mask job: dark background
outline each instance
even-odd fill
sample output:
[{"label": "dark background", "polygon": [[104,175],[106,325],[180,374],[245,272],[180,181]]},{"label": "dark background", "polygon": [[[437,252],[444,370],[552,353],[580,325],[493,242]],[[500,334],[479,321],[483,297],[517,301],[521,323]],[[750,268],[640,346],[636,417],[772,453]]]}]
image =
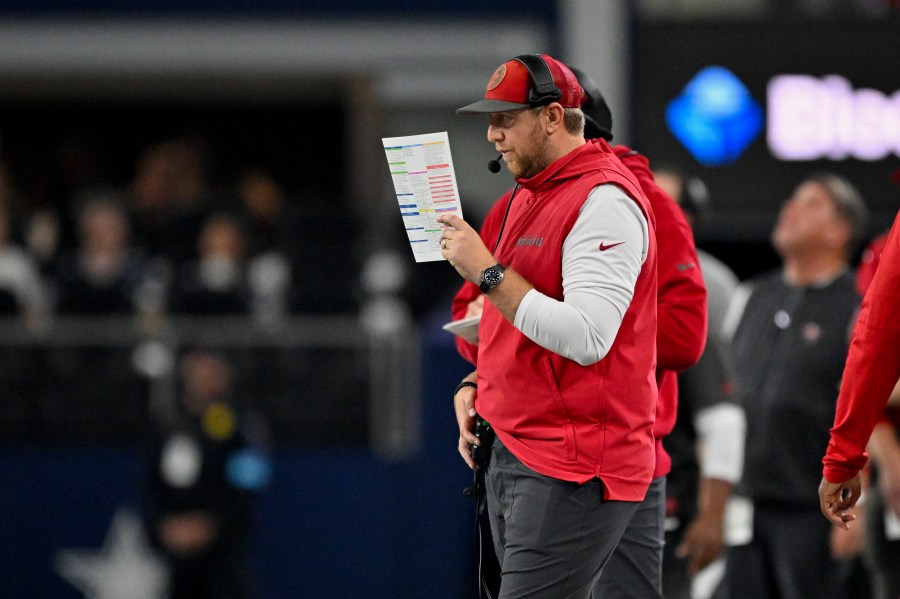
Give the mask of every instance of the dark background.
[{"label": "dark background", "polygon": [[888,227],[900,204],[900,156],[892,154],[884,160],[869,162],[854,159],[784,162],[770,155],[764,130],[734,164],[707,168],[696,161],[665,126],[665,108],[700,70],[713,64],[728,68],[748,87],[753,98],[766,110],[766,86],[773,76],[784,74],[803,74],[819,78],[833,73],[848,79],[853,89],[873,88],[889,96],[900,89],[900,23],[892,19],[873,21],[809,22],[645,23],[636,26],[634,37],[632,128],[635,147],[655,161],[669,162],[689,174],[700,177],[710,190],[713,212],[711,220],[696,231],[698,244],[725,260],[744,278],[778,264],[767,239],[780,205],[804,177],[818,170],[829,170],[845,176],[861,191],[871,212],[870,236]]}]

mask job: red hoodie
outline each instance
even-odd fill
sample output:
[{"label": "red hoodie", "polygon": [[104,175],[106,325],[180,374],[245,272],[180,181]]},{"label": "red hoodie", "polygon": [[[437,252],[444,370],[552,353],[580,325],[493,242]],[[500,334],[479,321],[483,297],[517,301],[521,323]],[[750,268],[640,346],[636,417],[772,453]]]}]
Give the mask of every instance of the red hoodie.
[{"label": "red hoodie", "polygon": [[[657,397],[655,377],[656,301],[656,235],[650,235],[648,255],[636,283],[634,295],[615,340],[605,358],[585,367],[539,346],[521,334],[487,299],[481,319],[477,349],[478,385],[476,409],[490,423],[509,450],[531,469],[551,477],[580,483],[598,477],[603,481],[607,498],[640,502],[652,477],[655,462],[652,429]],[[606,143],[598,139],[582,146],[551,164],[534,178],[522,179],[494,257],[526,278],[538,291],[558,300],[563,300],[561,267],[563,245],[590,191],[599,184],[614,183],[639,205],[653,231],[653,215],[634,175],[617,160]],[[505,203],[494,226],[485,227],[482,232],[490,249],[494,246]],[[461,317],[468,302],[458,297],[454,304],[454,313]],[[518,239],[541,239],[540,243],[518,245]]]},{"label": "red hoodie", "polygon": [[[696,363],[704,349],[707,329],[706,290],[704,285],[691,229],[679,207],[653,180],[647,159],[625,146],[616,146],[612,150],[636,177],[648,199],[655,221],[658,254],[657,381],[659,389],[659,399],[653,431],[656,445],[656,467],[653,474],[654,478],[667,474],[671,467],[671,459],[663,447],[661,440],[673,430],[677,413],[677,373]],[[481,236],[490,249],[495,243],[509,197],[507,192],[492,208],[486,217],[481,229]],[[463,284],[453,300],[452,317],[457,320],[464,317],[469,303],[480,295],[478,287],[468,282]],[[461,357],[477,365],[477,347],[457,336],[456,345]]]},{"label": "red hoodie", "polygon": [[845,482],[860,472],[867,459],[866,446],[873,430],[895,385],[900,378],[900,275],[900,214],[899,212],[883,249],[880,262],[864,298],[851,343],[842,379],[831,436],[823,462],[823,476],[833,483]]},{"label": "red hoodie", "polygon": [[656,220],[656,231],[658,254],[657,381],[659,388],[659,400],[653,432],[656,440],[656,467],[654,478],[668,474],[671,468],[671,459],[663,446],[663,439],[674,429],[678,407],[677,373],[695,364],[704,350],[707,336],[707,296],[692,231],[680,206],[654,181],[647,158],[620,144],[612,149],[629,170],[634,173],[648,199]]}]

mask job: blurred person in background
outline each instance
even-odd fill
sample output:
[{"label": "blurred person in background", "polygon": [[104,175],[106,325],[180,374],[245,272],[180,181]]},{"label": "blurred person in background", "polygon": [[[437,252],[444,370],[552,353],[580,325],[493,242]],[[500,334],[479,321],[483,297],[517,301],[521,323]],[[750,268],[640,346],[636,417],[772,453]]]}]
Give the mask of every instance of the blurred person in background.
[{"label": "blurred person in background", "polygon": [[131,244],[130,228],[126,213],[117,194],[100,192],[87,197],[78,208],[76,219],[77,229],[77,246],[61,253],[56,263],[53,276],[55,312],[62,315],[133,315],[140,311],[141,292],[147,282],[144,253]]},{"label": "blurred person in background", "polygon": [[147,517],[152,538],[169,561],[171,570],[169,597],[173,599],[247,599],[254,596],[251,542],[255,496],[267,487],[271,479],[270,436],[268,426],[259,415],[249,411],[237,401],[231,364],[222,356],[210,350],[189,351],[181,360],[181,404],[171,421],[162,423],[151,448],[148,470]]},{"label": "blurred person in background", "polygon": [[[46,287],[36,260],[27,250],[17,243],[15,236],[14,219],[17,198],[9,179],[5,163],[0,159],[0,321],[8,321],[15,326],[22,321],[31,330],[41,329],[48,322],[49,310],[49,300]],[[33,414],[40,412],[34,407],[32,387],[38,372],[44,370],[40,351],[26,345],[22,346],[15,344],[0,346],[0,421],[7,439],[26,435],[32,430]]]},{"label": "blurred person in background", "polygon": [[143,150],[137,159],[134,176],[128,188],[129,208],[136,243],[145,249],[150,256],[166,258],[173,268],[192,256],[194,249],[191,244],[197,235],[203,219],[210,208],[209,187],[207,169],[208,153],[203,144],[195,140],[171,139],[150,146]]},{"label": "blurred person in background", "polygon": [[284,316],[287,310],[290,270],[286,259],[280,252],[270,251],[254,256],[247,256],[247,242],[244,225],[239,218],[229,213],[219,212],[210,214],[203,223],[197,241],[197,260],[183,262],[176,273],[171,292],[170,310],[173,314],[190,315],[252,315],[262,322],[272,322]]},{"label": "blurred person in background", "polygon": [[744,474],[736,491],[744,500],[742,544],[734,543],[727,551],[725,585],[730,599],[770,597],[797,599],[828,596],[835,587],[835,564],[829,552],[830,525],[822,520],[813,497],[822,448],[827,444],[827,431],[832,421],[850,335],[859,300],[849,262],[854,246],[864,234],[867,211],[859,192],[845,179],[830,173],[816,173],[802,181],[782,207],[772,234],[772,243],[782,259],[782,267],[751,279],[735,293],[724,328],[733,332],[731,346],[739,393],[744,402],[747,421]]},{"label": "blurred person in background", "polygon": [[241,174],[235,188],[242,209],[241,214],[245,225],[249,263],[248,282],[251,292],[251,308],[256,319],[261,322],[271,322],[286,315],[289,311],[290,298],[294,279],[292,262],[295,267],[305,261],[294,249],[297,228],[302,225],[303,219],[286,195],[282,185],[268,172],[259,168],[249,168]]},{"label": "blurred person in background", "polygon": [[170,312],[174,314],[199,315],[244,315],[250,312],[249,292],[246,279],[246,241],[243,229],[238,219],[229,213],[212,213],[204,220],[196,240],[196,258],[182,263],[176,271],[170,297]]},{"label": "blurred person in background", "polygon": [[22,199],[14,185],[8,163],[0,158],[0,209],[4,214],[6,226],[5,237],[7,241],[23,248],[33,261],[42,276],[51,276],[54,262],[58,254],[60,243],[60,223],[58,215],[52,209],[44,208],[25,213],[21,209]]},{"label": "blurred person in background", "polygon": [[29,326],[38,326],[45,321],[49,311],[49,301],[44,283],[35,260],[22,248],[15,244],[11,238],[12,232],[12,221],[7,207],[0,203],[0,316],[21,316]]},{"label": "blurred person in background", "polygon": [[242,212],[247,224],[248,251],[251,256],[272,252],[282,253],[289,247],[293,215],[290,209],[288,199],[282,186],[269,172],[257,167],[251,167],[242,171],[236,181],[234,187]]},{"label": "blurred person in background", "polygon": [[[673,432],[663,441],[674,462],[667,486],[667,526],[664,565],[664,588],[667,599],[697,599],[710,596],[718,585],[724,568],[724,560],[715,561],[724,553],[724,518],[727,502],[734,486],[741,477],[746,423],[741,403],[735,394],[734,375],[726,342],[721,332],[727,308],[740,281],[730,268],[708,252],[697,249],[708,296],[708,336],[704,352],[697,364],[680,374],[678,414]],[[677,200],[692,228],[696,230],[708,213],[710,201],[706,186],[698,178],[686,178],[680,171],[666,165],[653,170],[658,184]]]}]

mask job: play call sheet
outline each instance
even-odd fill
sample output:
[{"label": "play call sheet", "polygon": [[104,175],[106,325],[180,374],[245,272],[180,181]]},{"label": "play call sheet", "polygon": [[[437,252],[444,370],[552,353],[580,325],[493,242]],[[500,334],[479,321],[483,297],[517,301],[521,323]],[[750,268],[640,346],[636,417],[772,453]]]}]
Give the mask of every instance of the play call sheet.
[{"label": "play call sheet", "polygon": [[462,213],[447,132],[434,133],[382,139],[400,211],[416,262],[443,260],[439,243],[442,226],[435,219],[442,214],[455,214],[462,217]]}]

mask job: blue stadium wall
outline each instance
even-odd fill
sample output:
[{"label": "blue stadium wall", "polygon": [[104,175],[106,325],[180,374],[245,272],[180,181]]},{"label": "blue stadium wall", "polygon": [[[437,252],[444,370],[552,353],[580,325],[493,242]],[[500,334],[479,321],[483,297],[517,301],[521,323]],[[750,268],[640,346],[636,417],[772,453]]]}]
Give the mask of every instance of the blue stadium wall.
[{"label": "blue stadium wall", "polygon": [[[444,315],[435,315],[422,328],[422,449],[412,461],[387,462],[363,450],[282,448],[276,453],[273,485],[259,498],[256,550],[258,596],[264,599],[358,597],[371,599],[409,597],[457,599],[474,595],[473,503],[461,493],[472,477],[456,453],[456,429],[448,393],[470,369],[456,354],[451,337],[438,327]],[[100,549],[117,507],[140,507],[142,455],[140,448],[0,448],[0,471],[6,475],[0,490],[0,588],[3,596],[36,599],[75,599],[82,595],[54,571],[53,561],[60,549]]]}]

